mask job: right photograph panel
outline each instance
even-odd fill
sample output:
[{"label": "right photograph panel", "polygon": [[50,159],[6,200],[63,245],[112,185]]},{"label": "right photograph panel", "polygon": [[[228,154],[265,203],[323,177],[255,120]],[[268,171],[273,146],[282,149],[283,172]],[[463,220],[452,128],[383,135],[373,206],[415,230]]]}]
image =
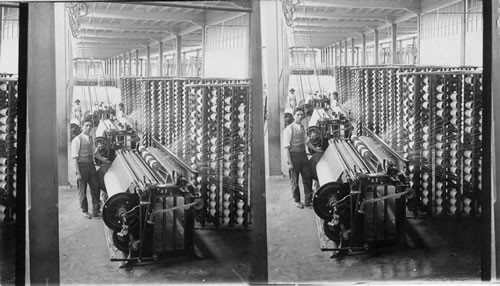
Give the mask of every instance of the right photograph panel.
[{"label": "right photograph panel", "polygon": [[483,180],[483,157],[491,155],[482,148],[486,140],[491,140],[483,122],[486,95],[483,91],[483,0],[444,1],[416,0],[402,1],[284,0],[261,2],[265,108],[266,180],[268,275],[269,283],[420,281],[481,281],[484,262],[481,255],[491,247],[483,243],[485,211],[491,205],[489,183]]}]

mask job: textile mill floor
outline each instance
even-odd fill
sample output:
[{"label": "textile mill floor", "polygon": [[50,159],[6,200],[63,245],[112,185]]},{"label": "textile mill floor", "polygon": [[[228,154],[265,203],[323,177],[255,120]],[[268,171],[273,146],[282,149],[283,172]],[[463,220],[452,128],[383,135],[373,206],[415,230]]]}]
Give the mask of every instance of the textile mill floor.
[{"label": "textile mill floor", "polygon": [[[104,231],[104,224],[101,218],[86,219],[81,214],[78,201],[78,192],[75,185],[76,180],[73,165],[69,164],[69,179],[72,184],[71,188],[60,188],[59,193],[59,238],[60,260],[60,281],[62,285],[73,284],[129,284],[201,283],[248,283],[250,271],[249,255],[250,251],[248,247],[250,239],[251,231],[220,231],[195,229],[195,244],[202,259],[188,259],[184,257],[177,257],[152,264],[136,266],[130,270],[119,269],[121,262],[110,262]],[[90,201],[90,194],[86,195]]]},{"label": "textile mill floor", "polygon": [[269,283],[318,283],[327,282],[331,283],[346,282],[410,282],[429,283],[459,281],[467,283],[480,283],[481,256],[480,233],[480,223],[478,218],[465,218],[459,221],[455,218],[409,219],[408,226],[426,243],[424,248],[413,247],[395,251],[347,256],[343,258],[330,258],[332,252],[321,252],[314,210],[310,208],[298,209],[292,199],[288,178],[268,180],[266,184],[268,257],[268,273]]}]

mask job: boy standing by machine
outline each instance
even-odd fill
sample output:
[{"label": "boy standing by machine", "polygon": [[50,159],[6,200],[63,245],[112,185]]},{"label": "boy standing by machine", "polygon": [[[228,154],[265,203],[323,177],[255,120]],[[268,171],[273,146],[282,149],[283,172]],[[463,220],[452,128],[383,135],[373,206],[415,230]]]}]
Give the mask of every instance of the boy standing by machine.
[{"label": "boy standing by machine", "polygon": [[82,127],[82,133],[75,137],[71,143],[72,153],[72,157],[75,164],[78,189],[79,191],[79,198],[81,210],[84,217],[90,219],[91,217],[88,211],[88,205],[86,193],[87,187],[87,183],[90,187],[90,192],[92,200],[93,209],[92,210],[95,217],[100,216],[99,190],[98,181],[98,176],[94,162],[94,156],[103,162],[110,162],[104,158],[97,152],[94,146],[94,141],[90,133],[93,124],[92,120],[84,120]]},{"label": "boy standing by machine", "polygon": [[[293,198],[297,207],[303,209],[305,204],[308,207],[312,206],[312,182],[310,164],[305,150],[306,145],[312,150],[319,152],[323,152],[320,148],[316,148],[310,143],[306,133],[306,130],[301,122],[304,117],[304,110],[300,109],[296,109],[294,112],[294,122],[286,127],[283,133],[283,138],[284,146],[287,158]],[[298,185],[299,173],[302,177],[304,188],[304,204],[301,202],[300,195],[300,190]]]}]

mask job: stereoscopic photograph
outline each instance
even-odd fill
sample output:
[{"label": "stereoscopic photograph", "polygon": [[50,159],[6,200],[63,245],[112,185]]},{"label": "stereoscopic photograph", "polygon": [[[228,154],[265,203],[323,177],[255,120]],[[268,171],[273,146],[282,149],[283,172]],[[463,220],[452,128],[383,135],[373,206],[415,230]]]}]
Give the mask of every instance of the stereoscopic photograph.
[{"label": "stereoscopic photograph", "polygon": [[0,2],[0,281],[1,285],[212,284],[258,285],[303,284],[380,284],[491,283],[497,280],[496,231],[496,159],[495,96],[500,87],[494,76],[500,71],[498,1],[464,0],[236,0],[230,1],[94,1],[57,2],[18,1]]}]

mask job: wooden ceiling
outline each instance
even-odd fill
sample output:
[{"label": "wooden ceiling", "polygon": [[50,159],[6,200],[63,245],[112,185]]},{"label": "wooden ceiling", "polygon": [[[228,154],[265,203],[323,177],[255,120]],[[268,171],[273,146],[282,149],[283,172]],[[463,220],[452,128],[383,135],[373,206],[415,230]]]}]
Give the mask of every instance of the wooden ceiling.
[{"label": "wooden ceiling", "polygon": [[373,41],[375,29],[379,31],[379,41],[392,39],[392,24],[397,24],[396,38],[407,38],[417,35],[417,15],[426,13],[460,2],[460,0],[282,0],[284,7],[285,15],[292,19],[290,47],[305,47],[320,48],[332,45],[347,40],[354,39],[357,46],[362,40],[362,34],[366,35],[367,42]]},{"label": "wooden ceiling", "polygon": [[202,27],[217,25],[225,21],[239,17],[251,11],[251,1],[235,1],[235,2],[223,1],[136,2],[85,2],[66,4],[66,9],[74,39],[74,58],[106,59],[136,50],[138,50],[141,57],[145,57],[147,44],[151,47],[151,53],[152,57],[158,54],[159,42],[163,41],[164,54],[176,49],[175,40],[177,35],[181,35],[181,46],[183,50],[195,47],[200,47],[202,43]]}]

